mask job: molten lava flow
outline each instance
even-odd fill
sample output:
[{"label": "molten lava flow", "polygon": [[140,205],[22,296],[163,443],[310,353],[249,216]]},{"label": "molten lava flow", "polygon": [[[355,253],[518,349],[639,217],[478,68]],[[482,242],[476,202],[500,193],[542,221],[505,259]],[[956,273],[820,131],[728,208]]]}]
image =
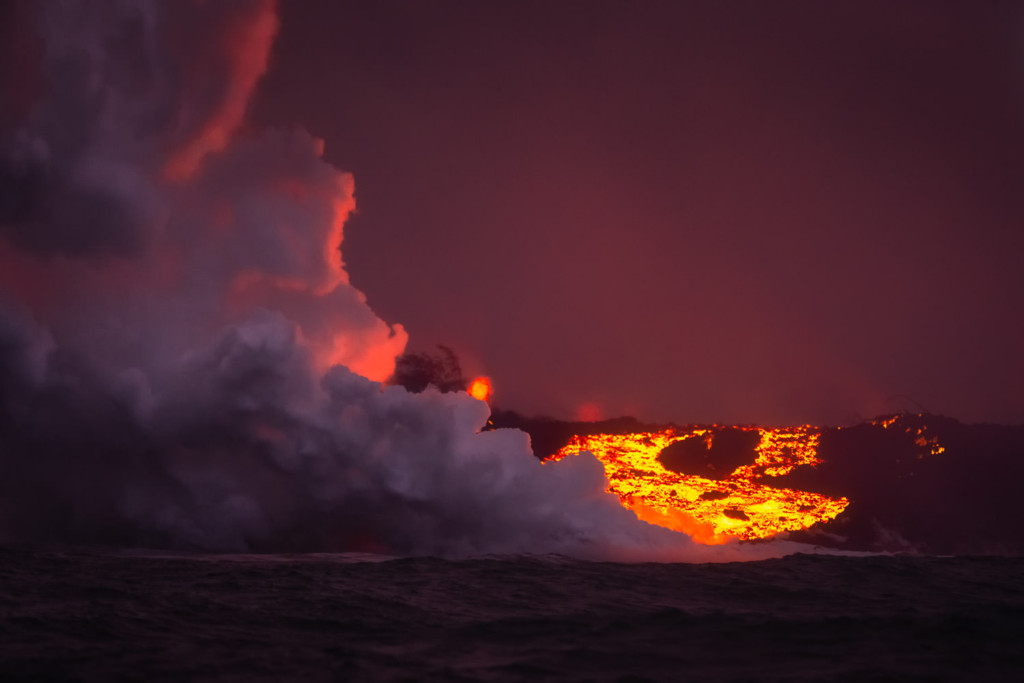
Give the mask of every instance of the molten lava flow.
[{"label": "molten lava flow", "polygon": [[756,431],[760,436],[754,464],[740,466],[723,479],[717,480],[669,471],[659,460],[659,453],[672,443],[693,437],[702,438],[709,446],[715,434],[711,429],[668,429],[657,432],[576,436],[551,459],[556,460],[581,451],[590,451],[604,464],[610,491],[618,495],[623,504],[645,521],[688,533],[701,543],[721,543],[733,538],[745,540],[767,538],[782,532],[804,529],[818,522],[834,519],[850,502],[845,498],[835,499],[809,492],[773,487],[756,482],[757,478],[780,476],[800,465],[818,464],[817,450],[820,431],[813,427],[802,426],[793,428],[772,428],[738,427],[743,431]]},{"label": "molten lava flow", "polygon": [[481,376],[474,379],[468,388],[468,392],[472,397],[482,401],[488,401],[492,393],[492,386],[489,378],[485,376]]}]

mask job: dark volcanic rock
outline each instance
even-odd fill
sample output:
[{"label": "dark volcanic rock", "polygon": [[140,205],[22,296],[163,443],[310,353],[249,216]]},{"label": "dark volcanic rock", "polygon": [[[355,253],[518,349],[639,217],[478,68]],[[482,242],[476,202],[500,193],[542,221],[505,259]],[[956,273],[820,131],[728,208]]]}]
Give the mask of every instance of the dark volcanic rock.
[{"label": "dark volcanic rock", "polygon": [[570,422],[541,417],[525,417],[512,411],[494,410],[489,425],[494,428],[514,428],[527,432],[531,438],[531,445],[535,457],[543,460],[553,455],[566,445],[573,436],[597,434],[627,434],[662,430],[672,425],[658,425],[643,423],[631,417],[622,417],[594,422]]},{"label": "dark volcanic rock", "polygon": [[945,417],[905,415],[888,428],[869,423],[841,429],[827,429],[822,434],[819,450],[822,463],[815,468],[798,468],[787,476],[762,480],[772,485],[814,491],[833,496],[846,496],[852,503],[834,522],[792,534],[793,539],[835,545],[836,541],[822,534],[843,536],[840,546],[853,549],[898,551],[911,550],[936,554],[1024,554],[1024,534],[1018,507],[1020,483],[1024,477],[1024,426],[966,425]]},{"label": "dark volcanic rock", "polygon": [[712,443],[710,449],[702,436],[686,438],[671,444],[662,450],[659,455],[659,460],[666,469],[679,473],[696,475],[711,479],[720,480],[725,478],[739,466],[753,463],[756,458],[756,447],[760,438],[757,432],[730,428],[720,428],[712,430]]}]

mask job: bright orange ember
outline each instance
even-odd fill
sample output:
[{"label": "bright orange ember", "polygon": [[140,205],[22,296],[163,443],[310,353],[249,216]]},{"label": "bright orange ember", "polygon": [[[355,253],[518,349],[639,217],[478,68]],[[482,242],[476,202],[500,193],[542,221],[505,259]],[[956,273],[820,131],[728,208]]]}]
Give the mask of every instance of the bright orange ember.
[{"label": "bright orange ember", "polygon": [[715,436],[712,429],[671,429],[647,433],[578,435],[551,458],[556,460],[582,451],[590,451],[603,463],[609,482],[608,490],[618,496],[624,506],[633,510],[640,519],[689,534],[698,542],[709,544],[723,543],[731,539],[751,540],[771,537],[781,532],[798,530],[836,517],[850,502],[845,498],[830,498],[816,493],[768,486],[755,480],[785,474],[799,465],[818,464],[817,450],[820,430],[810,426],[789,428],[737,427],[742,430],[759,432],[755,463],[739,467],[722,480],[716,480],[670,471],[659,461],[659,454],[667,446],[682,439],[696,437],[710,442]]},{"label": "bright orange ember", "polygon": [[490,379],[485,376],[481,376],[474,379],[468,388],[468,392],[472,397],[482,401],[488,401],[492,393],[492,387]]}]

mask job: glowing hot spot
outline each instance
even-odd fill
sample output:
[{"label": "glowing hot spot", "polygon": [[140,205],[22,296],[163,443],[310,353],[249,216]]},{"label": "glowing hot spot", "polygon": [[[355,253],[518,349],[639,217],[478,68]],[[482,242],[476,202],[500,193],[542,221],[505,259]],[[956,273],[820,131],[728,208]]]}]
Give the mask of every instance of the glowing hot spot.
[{"label": "glowing hot spot", "polygon": [[581,404],[577,409],[576,414],[576,420],[583,422],[596,422],[602,419],[603,414],[600,406],[596,403],[592,402]]},{"label": "glowing hot spot", "polygon": [[474,398],[481,401],[488,401],[492,394],[492,386],[490,380],[485,376],[474,378],[468,389],[468,393]]}]

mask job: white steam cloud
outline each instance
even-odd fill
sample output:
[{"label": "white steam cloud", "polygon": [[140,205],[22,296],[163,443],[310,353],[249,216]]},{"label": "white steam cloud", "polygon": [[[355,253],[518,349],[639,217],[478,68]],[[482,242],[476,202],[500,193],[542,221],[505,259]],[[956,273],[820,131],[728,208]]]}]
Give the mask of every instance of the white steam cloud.
[{"label": "white steam cloud", "polygon": [[[410,394],[400,387],[381,387],[405,345],[405,332],[378,319],[346,278],[339,251],[344,220],[354,206],[352,179],[321,160],[321,143],[300,130],[238,134],[247,97],[265,68],[277,20],[272,2],[82,2],[21,4],[18,31],[33,35],[21,57],[40,87],[28,107],[9,107],[0,130],[0,541],[112,544],[231,551],[369,551],[457,556],[485,553],[548,552],[616,559],[742,559],[752,551],[698,546],[682,535],[639,522],[607,492],[602,466],[588,454],[544,466],[532,456],[526,434],[511,430],[481,432],[488,407],[464,394]],[[5,102],[24,102],[23,81],[4,84]],[[758,555],[779,554],[784,548],[761,546]]]}]

